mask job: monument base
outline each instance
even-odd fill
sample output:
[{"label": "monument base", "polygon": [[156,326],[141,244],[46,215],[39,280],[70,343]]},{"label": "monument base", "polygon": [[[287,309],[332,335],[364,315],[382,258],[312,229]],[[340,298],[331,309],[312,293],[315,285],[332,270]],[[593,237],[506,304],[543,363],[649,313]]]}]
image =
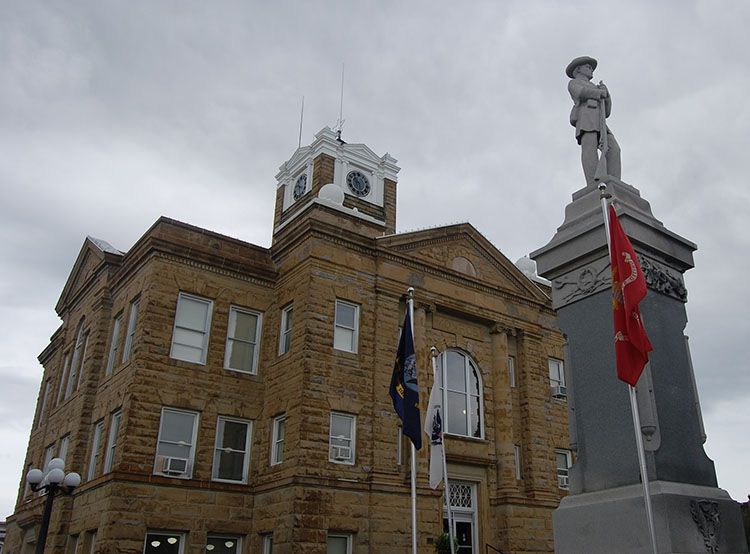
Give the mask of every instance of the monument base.
[{"label": "monument base", "polygon": [[[650,486],[659,554],[718,553],[748,553],[739,505],[723,489],[663,481],[651,481]],[[652,554],[645,509],[642,484],[568,496],[563,499],[558,509],[553,512],[555,554],[605,553],[610,554]]]}]

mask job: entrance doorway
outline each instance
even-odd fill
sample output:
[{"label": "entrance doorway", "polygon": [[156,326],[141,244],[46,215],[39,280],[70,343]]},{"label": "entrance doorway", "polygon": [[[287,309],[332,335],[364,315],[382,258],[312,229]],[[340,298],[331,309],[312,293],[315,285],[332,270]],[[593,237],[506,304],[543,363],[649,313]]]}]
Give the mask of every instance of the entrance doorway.
[{"label": "entrance doorway", "polygon": [[[454,537],[457,541],[458,547],[456,554],[480,554],[477,529],[477,515],[476,484],[469,482],[449,480],[449,492],[448,496],[450,503],[453,522]],[[444,531],[448,533],[448,509],[444,507],[444,519],[443,523]]]}]

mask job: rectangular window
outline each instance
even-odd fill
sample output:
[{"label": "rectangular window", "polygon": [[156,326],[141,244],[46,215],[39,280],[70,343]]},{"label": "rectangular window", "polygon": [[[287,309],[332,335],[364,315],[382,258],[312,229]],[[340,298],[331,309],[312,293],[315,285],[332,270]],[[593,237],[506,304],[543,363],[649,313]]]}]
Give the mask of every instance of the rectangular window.
[{"label": "rectangular window", "polygon": [[263,537],[263,554],[273,554],[273,534],[264,534]]},{"label": "rectangular window", "polygon": [[65,353],[64,357],[62,374],[61,374],[57,397],[56,401],[56,405],[59,405],[63,397],[64,392],[66,387],[67,379],[67,375],[69,367],[69,353]]},{"label": "rectangular window", "polygon": [[94,554],[96,541],[97,531],[93,530],[91,531],[87,531],[84,535],[84,541],[82,551],[83,554]]},{"label": "rectangular window", "polygon": [[[44,458],[42,466],[42,470],[45,474],[48,470],[48,465],[53,458],[54,458],[55,446],[54,444],[48,446],[45,450]],[[46,494],[46,490],[42,490],[38,492],[38,496],[42,496]]]},{"label": "rectangular window", "polygon": [[521,465],[521,447],[518,445],[514,445],[514,454],[515,476],[516,480],[520,480],[522,478]]},{"label": "rectangular window", "polygon": [[515,356],[509,356],[507,361],[508,365],[509,377],[510,387],[514,389],[517,385],[516,377]]},{"label": "rectangular window", "polygon": [[284,456],[285,424],[286,416],[283,414],[274,418],[272,426],[273,430],[272,432],[271,465],[275,465],[283,462]]},{"label": "rectangular window", "polygon": [[92,439],[91,450],[87,473],[87,480],[90,480],[94,478],[96,471],[96,467],[98,463],[100,444],[105,422],[101,420],[94,424]]},{"label": "rectangular window", "polygon": [[329,460],[335,463],[350,464],[354,464],[355,458],[355,444],[356,422],[355,416],[332,412],[330,420],[329,449]]},{"label": "rectangular window", "polygon": [[76,554],[77,547],[78,543],[78,535],[70,535],[67,540],[66,547],[66,554]]},{"label": "rectangular window", "polygon": [[352,534],[335,533],[337,534],[329,533],[327,537],[327,547],[326,554],[351,554],[352,550]]},{"label": "rectangular window", "polygon": [[340,350],[357,353],[358,341],[359,311],[359,306],[355,304],[341,300],[336,300],[335,307],[334,348]]},{"label": "rectangular window", "polygon": [[105,474],[113,470],[115,459],[116,449],[122,415],[120,410],[118,410],[111,415],[109,434],[103,471]]},{"label": "rectangular window", "polygon": [[572,455],[570,450],[562,449],[555,449],[558,486],[560,489],[567,490],[569,489],[569,469],[572,464]]},{"label": "rectangular window", "polygon": [[45,450],[44,458],[42,466],[42,471],[46,473],[47,471],[47,466],[52,459],[54,458],[54,454],[55,450],[54,444],[48,446]]},{"label": "rectangular window", "polygon": [[247,483],[249,460],[249,453],[251,442],[251,422],[243,420],[224,417],[218,417],[213,468],[212,480]]},{"label": "rectangular window", "polygon": [[59,444],[58,457],[65,462],[68,454],[69,444],[69,435],[65,435],[67,436],[62,437]]},{"label": "rectangular window", "polygon": [[238,554],[241,552],[242,548],[241,538],[236,536],[226,536],[209,534],[207,538],[207,544],[204,550],[208,552],[212,552],[222,554]]},{"label": "rectangular window", "polygon": [[148,531],[146,535],[144,547],[144,554],[184,554],[184,549],[185,537],[184,533],[164,531]]},{"label": "rectangular window", "polygon": [[140,299],[136,299],[131,302],[130,307],[128,323],[125,340],[125,343],[122,356],[122,364],[128,361],[131,355],[133,344],[134,336],[138,319]]},{"label": "rectangular window", "polygon": [[67,399],[77,387],[79,373],[82,369],[88,337],[88,334],[84,332],[83,325],[81,324],[78,331],[68,375],[68,379],[65,392],[65,398]]},{"label": "rectangular window", "polygon": [[566,387],[563,361],[555,358],[549,358],[548,361],[549,369],[550,385],[552,389],[552,395],[556,398],[565,398],[567,394]]},{"label": "rectangular window", "polygon": [[154,473],[172,477],[187,479],[191,478],[194,458],[197,431],[198,413],[170,408],[162,408],[161,420],[158,440]]},{"label": "rectangular window", "polygon": [[257,370],[258,350],[258,342],[261,335],[261,314],[259,313],[234,307],[230,307],[224,368],[255,374]]},{"label": "rectangular window", "polygon": [[120,334],[122,322],[122,313],[114,319],[111,341],[107,363],[105,371],[105,375],[111,375],[115,362],[119,347]]},{"label": "rectangular window", "polygon": [[170,357],[180,360],[205,365],[207,356],[213,301],[201,298],[184,293],[179,293],[177,304]]},{"label": "rectangular window", "polygon": [[41,426],[42,422],[46,415],[46,411],[50,392],[51,388],[51,379],[47,379],[49,380],[45,381],[44,388],[41,405],[38,416],[37,421],[37,427]]},{"label": "rectangular window", "polygon": [[284,354],[290,350],[291,344],[291,338],[293,315],[293,306],[289,304],[286,308],[282,309],[281,316],[280,339],[279,344],[279,355]]}]

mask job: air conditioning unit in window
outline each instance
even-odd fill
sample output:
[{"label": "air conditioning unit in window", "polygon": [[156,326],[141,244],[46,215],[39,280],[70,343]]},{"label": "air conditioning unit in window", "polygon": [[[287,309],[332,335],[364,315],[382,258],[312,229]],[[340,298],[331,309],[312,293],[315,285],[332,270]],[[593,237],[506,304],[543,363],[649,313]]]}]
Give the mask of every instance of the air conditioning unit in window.
[{"label": "air conditioning unit in window", "polygon": [[352,452],[350,447],[340,446],[332,446],[331,449],[332,458],[336,461],[345,462],[351,461]]},{"label": "air conditioning unit in window", "polygon": [[553,386],[552,389],[552,394],[553,398],[563,399],[567,398],[567,390],[566,386],[559,385],[557,386]]},{"label": "air conditioning unit in window", "polygon": [[568,475],[562,475],[558,474],[558,487],[561,489],[568,490],[569,488],[569,479]]},{"label": "air conditioning unit in window", "polygon": [[189,466],[189,460],[184,458],[161,456],[159,459],[157,467],[163,474],[171,476],[182,476],[187,474]]}]

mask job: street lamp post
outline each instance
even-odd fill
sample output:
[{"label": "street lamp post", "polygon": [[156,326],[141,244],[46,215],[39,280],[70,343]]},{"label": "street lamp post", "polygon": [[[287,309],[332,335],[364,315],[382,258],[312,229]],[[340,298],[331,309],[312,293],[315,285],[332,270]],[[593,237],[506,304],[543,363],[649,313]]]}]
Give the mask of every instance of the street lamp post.
[{"label": "street lamp post", "polygon": [[69,495],[80,485],[81,478],[78,473],[72,472],[65,474],[64,469],[64,460],[55,457],[46,466],[46,474],[40,469],[32,468],[27,474],[26,479],[32,491],[46,491],[47,496],[40,530],[36,545],[36,554],[44,553],[54,498],[57,493]]}]

